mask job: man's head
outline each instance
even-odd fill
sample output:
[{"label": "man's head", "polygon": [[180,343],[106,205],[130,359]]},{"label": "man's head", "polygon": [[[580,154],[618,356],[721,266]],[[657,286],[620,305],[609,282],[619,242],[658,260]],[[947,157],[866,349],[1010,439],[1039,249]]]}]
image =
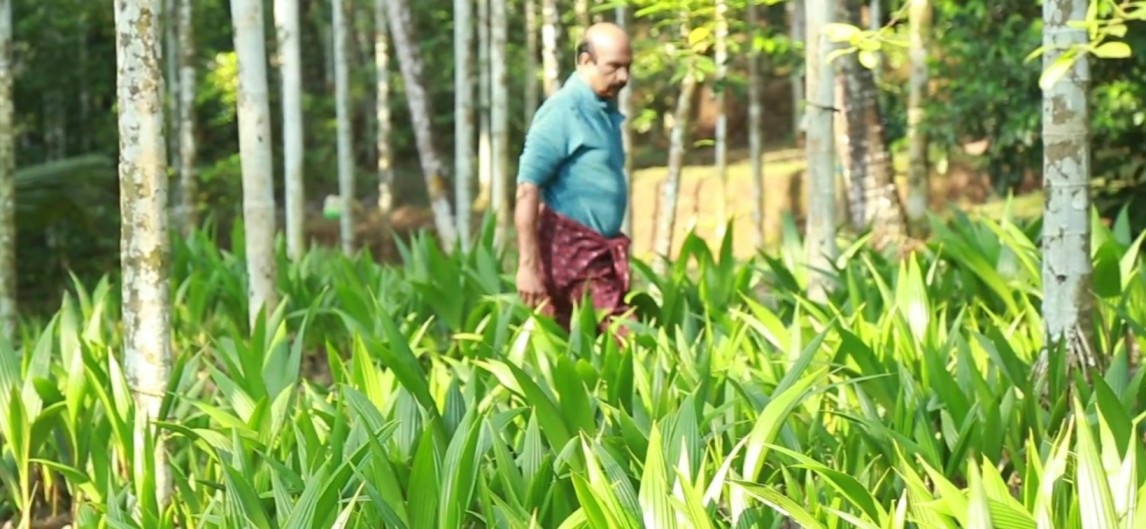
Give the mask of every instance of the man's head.
[{"label": "man's head", "polygon": [[577,49],[577,69],[584,80],[599,96],[613,99],[628,82],[632,57],[629,39],[624,30],[615,24],[602,22],[592,25],[585,32]]}]

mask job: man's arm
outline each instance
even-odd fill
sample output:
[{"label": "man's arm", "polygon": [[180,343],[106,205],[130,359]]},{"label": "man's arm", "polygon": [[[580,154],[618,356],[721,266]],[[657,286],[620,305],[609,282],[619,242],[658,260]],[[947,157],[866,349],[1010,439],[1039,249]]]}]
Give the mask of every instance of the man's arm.
[{"label": "man's arm", "polygon": [[519,257],[519,267],[540,271],[541,267],[539,247],[537,237],[537,220],[539,215],[540,193],[538,186],[529,182],[523,182],[517,185],[514,220],[518,235]]},{"label": "man's arm", "polygon": [[[535,307],[545,299],[545,292],[538,234],[538,220],[541,201],[540,189],[553,179],[558,167],[567,154],[569,145],[566,129],[562,122],[563,113],[559,107],[549,106],[541,110],[536,114],[528,132],[520,159],[514,213],[514,223],[517,231],[518,251],[517,290],[524,302]],[[550,105],[557,103],[551,100]]]}]

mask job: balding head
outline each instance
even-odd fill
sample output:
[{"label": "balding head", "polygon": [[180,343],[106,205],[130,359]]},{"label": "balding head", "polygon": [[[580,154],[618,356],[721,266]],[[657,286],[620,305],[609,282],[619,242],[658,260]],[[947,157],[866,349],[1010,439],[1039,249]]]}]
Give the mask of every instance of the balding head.
[{"label": "balding head", "polygon": [[614,98],[628,82],[632,56],[629,38],[622,28],[613,23],[601,22],[587,28],[577,49],[577,66],[579,72],[590,87],[601,97]]}]

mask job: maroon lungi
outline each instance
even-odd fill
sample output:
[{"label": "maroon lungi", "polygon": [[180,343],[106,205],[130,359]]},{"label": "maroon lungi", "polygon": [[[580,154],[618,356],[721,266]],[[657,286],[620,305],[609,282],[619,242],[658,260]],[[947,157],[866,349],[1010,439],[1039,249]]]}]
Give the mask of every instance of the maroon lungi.
[{"label": "maroon lungi", "polygon": [[[538,239],[549,305],[542,311],[552,317],[568,332],[573,305],[580,302],[586,290],[590,293],[595,309],[606,311],[606,316],[597,327],[603,334],[613,319],[630,310],[624,299],[630,287],[629,255],[630,239],[622,233],[610,239],[582,224],[543,206],[541,210],[538,234]],[[622,336],[627,333],[623,326],[617,330]]]}]

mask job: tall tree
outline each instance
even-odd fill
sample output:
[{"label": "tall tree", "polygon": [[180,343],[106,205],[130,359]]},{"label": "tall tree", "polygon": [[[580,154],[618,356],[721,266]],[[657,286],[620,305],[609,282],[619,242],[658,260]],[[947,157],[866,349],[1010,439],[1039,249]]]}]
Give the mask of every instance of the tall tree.
[{"label": "tall tree", "polygon": [[928,158],[927,160],[928,138],[923,128],[924,110],[923,106],[927,96],[929,72],[927,64],[932,13],[931,0],[909,0],[909,56],[910,68],[908,92],[907,131],[909,154],[907,181],[906,213],[909,227],[915,233],[921,233],[924,227],[930,192]]},{"label": "tall tree", "polygon": [[238,90],[237,107],[243,195],[243,220],[248,279],[249,300],[248,305],[249,323],[253,326],[261,310],[271,313],[279,300],[275,282],[277,276],[274,243],[276,233],[275,202],[273,191],[273,163],[270,144],[271,138],[263,10],[261,0],[230,0],[231,12],[234,29],[233,36],[238,65]]},{"label": "tall tree", "polygon": [[[513,220],[510,207],[509,134],[508,66],[504,60],[495,60],[491,65],[492,96],[491,107],[493,208],[496,214],[496,238],[499,249],[504,244],[508,234],[513,228]],[[508,16],[506,0],[492,0],[491,9],[491,57],[506,58],[508,50]]]},{"label": "tall tree", "polygon": [[[871,228],[873,232],[872,242],[878,248],[895,241],[906,232],[903,210],[895,185],[890,152],[885,139],[874,74],[875,58],[863,52],[848,54],[836,60],[841,66],[839,81],[842,86],[842,111],[839,115],[841,127],[839,153],[844,170],[850,180],[849,207],[855,229]],[[856,26],[861,22],[864,0],[844,0],[843,9],[848,22]]]},{"label": "tall tree", "polygon": [[765,204],[763,170],[762,112],[760,62],[760,50],[755,44],[756,37],[760,32],[758,16],[759,9],[753,0],[746,3],[746,16],[749,29],[748,72],[748,103],[749,107],[748,122],[750,173],[754,191],[753,204],[753,219],[756,247],[763,247],[765,240]]},{"label": "tall tree", "polygon": [[288,255],[292,260],[299,260],[305,251],[304,221],[305,217],[304,204],[305,191],[303,162],[304,144],[302,100],[301,30],[300,25],[299,0],[275,0],[274,12],[280,60],[283,124],[282,128],[284,168],[286,242]]},{"label": "tall tree", "polygon": [[16,289],[16,262],[15,187],[14,172],[15,168],[14,131],[13,123],[14,115],[12,68],[12,50],[13,30],[11,12],[11,0],[0,0],[0,335],[14,339],[17,318]]},{"label": "tall tree", "polygon": [[[473,97],[474,82],[473,29],[472,0],[454,0],[455,110],[454,128],[455,142],[455,196],[457,227],[463,250],[468,251],[470,238],[471,185],[473,178],[473,158],[474,154],[473,133],[474,104]],[[484,2],[489,0],[478,0]]]},{"label": "tall tree", "polygon": [[560,72],[557,45],[560,27],[560,20],[556,0],[542,0],[542,44],[544,91],[546,98],[550,97],[561,87]]},{"label": "tall tree", "polygon": [[806,225],[805,246],[807,257],[808,289],[810,298],[818,300],[825,299],[826,289],[823,273],[831,269],[832,263],[837,255],[835,187],[833,151],[833,119],[835,74],[833,65],[826,60],[832,46],[823,29],[826,24],[835,20],[836,0],[806,0],[805,90],[808,100],[806,107],[807,120],[805,148],[807,161],[808,212]]},{"label": "tall tree", "polygon": [[[621,91],[618,96],[618,103],[619,111],[626,117],[621,125],[623,151],[625,152],[624,171],[629,198],[624,217],[622,231],[632,238],[633,234],[632,221],[634,201],[632,197],[633,155],[633,120],[635,116],[635,109],[632,95],[635,79],[630,75],[628,84]],[[625,3],[618,3],[615,9],[616,22],[621,28],[628,29],[629,25],[629,9]]]},{"label": "tall tree", "polygon": [[[654,270],[659,273],[663,273],[671,256],[676,220],[676,213],[681,179],[688,142],[689,117],[692,113],[692,101],[696,86],[695,67],[695,58],[691,49],[685,49],[684,72],[679,93],[677,97],[670,143],[670,148],[666,179],[662,186],[662,191],[654,233],[654,252],[656,256],[654,263]],[[688,43],[690,30],[688,11],[684,11],[680,28],[682,42]]]},{"label": "tall tree", "polygon": [[180,218],[182,232],[186,235],[198,224],[197,209],[197,152],[195,108],[196,100],[196,87],[195,50],[192,0],[178,0],[177,31],[179,66],[179,81],[178,85],[179,99],[178,106],[179,116],[177,129],[179,140]]},{"label": "tall tree", "polygon": [[539,51],[538,42],[538,35],[539,31],[537,9],[537,0],[524,0],[526,43],[526,70],[524,96],[525,123],[528,124],[531,120],[538,107],[538,95],[539,85],[537,76],[538,72],[538,66],[537,59]]},{"label": "tall tree", "polygon": [[392,127],[390,109],[390,69],[389,65],[390,61],[386,0],[374,0],[375,38],[374,48],[376,80],[375,95],[377,129],[376,133],[377,153],[378,189],[379,193],[378,204],[383,231],[389,227],[389,218],[392,207],[392,190],[394,175],[391,137]]},{"label": "tall tree", "polygon": [[354,241],[355,220],[354,216],[355,188],[352,129],[350,104],[349,53],[350,34],[347,19],[347,0],[332,0],[335,73],[335,89],[337,145],[337,165],[340,196],[340,236],[342,251],[348,255],[354,252]]},{"label": "tall tree", "polygon": [[[168,228],[167,148],[164,127],[164,85],[160,26],[154,22],[161,9],[160,0],[116,0],[115,7],[120,205],[121,209],[122,317],[124,324],[124,369],[127,382],[133,393],[137,412],[149,421],[162,420],[160,412],[171,368],[170,273],[170,246]],[[162,443],[156,443],[155,462],[155,481],[157,500],[166,505],[172,486]],[[135,446],[145,446],[140,430],[136,429]]]},{"label": "tall tree", "polygon": [[445,166],[432,129],[431,118],[434,114],[423,76],[424,64],[415,33],[407,0],[388,0],[386,4],[391,37],[398,54],[400,66],[403,76],[407,102],[415,134],[417,147],[436,227],[441,243],[446,250],[452,252],[458,239],[446,190]]},{"label": "tall tree", "polygon": [[714,34],[715,42],[715,79],[714,86],[716,109],[717,113],[715,131],[715,161],[717,177],[721,185],[721,195],[719,201],[719,233],[723,233],[725,225],[728,221],[727,138],[726,86],[728,74],[728,51],[727,41],[728,37],[727,6],[726,0],[715,0],[715,30]]},{"label": "tall tree", "polygon": [[[806,84],[805,75],[808,66],[802,62],[791,69],[790,80],[792,88],[793,115],[792,134],[797,140],[805,129],[804,123],[805,101],[806,96],[805,91]],[[805,35],[807,27],[805,4],[807,0],[789,0],[787,3],[788,17],[790,25],[789,34],[791,40],[806,45]]]},{"label": "tall tree", "polygon": [[[1064,345],[1071,366],[1102,369],[1102,359],[1096,351],[1091,337],[1092,279],[1089,181],[1090,177],[1089,113],[1088,96],[1090,73],[1088,58],[1085,53],[1079,56],[1067,73],[1051,85],[1043,87],[1042,120],[1043,174],[1046,197],[1042,230],[1042,269],[1044,322],[1047,346]],[[1046,0],[1043,5],[1044,28],[1043,32],[1044,68],[1049,68],[1069,46],[1088,43],[1086,27],[1071,27],[1070,21],[1086,19],[1088,0]],[[1045,353],[1038,366],[1045,368]]]}]

